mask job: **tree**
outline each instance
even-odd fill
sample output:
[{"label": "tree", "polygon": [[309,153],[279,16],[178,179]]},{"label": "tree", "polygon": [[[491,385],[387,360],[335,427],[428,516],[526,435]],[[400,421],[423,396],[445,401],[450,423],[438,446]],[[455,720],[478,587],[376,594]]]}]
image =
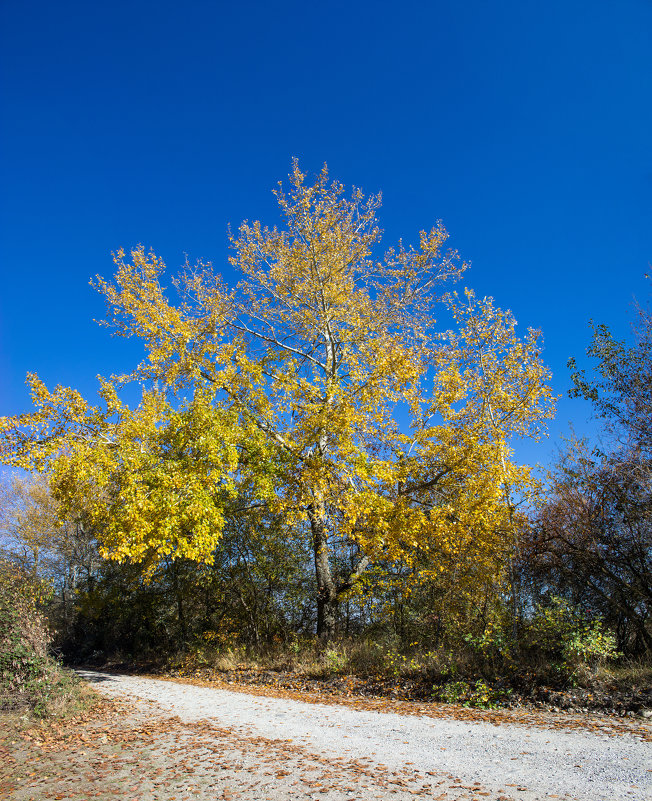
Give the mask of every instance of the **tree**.
[{"label": "tree", "polygon": [[13,475],[0,488],[0,557],[14,565],[17,571],[47,584],[54,593],[48,608],[50,622],[55,621],[59,633],[63,638],[72,623],[76,596],[79,590],[92,585],[101,561],[92,532],[84,528],[80,520],[72,521],[62,517],[57,503],[51,493],[45,476]]},{"label": "tree", "polygon": [[583,397],[591,402],[597,415],[603,419],[609,439],[606,444],[590,449],[586,442],[571,441],[551,476],[548,497],[537,517],[528,548],[529,566],[538,582],[562,592],[575,604],[582,603],[601,614],[617,635],[619,648],[632,654],[652,650],[650,623],[652,598],[652,317],[647,309],[639,308],[634,344],[616,340],[607,326],[592,324],[593,336],[586,354],[596,362],[591,375],[578,368],[574,358],[569,361],[573,383],[570,397]]},{"label": "tree", "polygon": [[591,453],[584,443],[575,442],[552,473],[546,501],[539,511],[525,548],[526,567],[545,596],[564,595],[574,606],[580,605],[603,618],[617,636],[619,650],[637,655],[652,650],[652,633],[650,626],[652,607],[652,471],[630,450],[607,455]]},{"label": "tree", "polygon": [[2,540],[2,550],[25,572],[42,578],[44,570],[49,573],[49,564],[52,560],[53,544],[59,537],[60,523],[45,480],[13,476],[0,485],[0,536]]},{"label": "tree", "polygon": [[[530,472],[511,463],[510,436],[535,434],[552,407],[547,372],[541,364],[537,331],[518,341],[512,316],[467,292],[463,301],[445,289],[466,268],[454,251],[444,251],[447,234],[441,225],[421,234],[418,249],[399,246],[379,257],[378,197],[365,198],[358,189],[347,198],[341,183],[329,181],[326,167],[310,186],[295,161],[289,194],[276,192],[286,229],[244,223],[232,239],[231,265],[243,278],[230,290],[208,265],[187,266],[174,283],[175,301],[169,298],[162,284],[166,265],[142,248],[116,254],[115,281],[96,280],[109,305],[109,322],[122,335],[142,338],[147,357],[131,375],[101,381],[102,407],[92,407],[75,391],[59,387],[51,394],[35,376],[30,379],[37,412],[3,422],[5,461],[48,472],[66,513],[87,516],[109,557],[156,562],[165,558],[212,559],[227,517],[241,513],[243,497],[309,535],[314,561],[319,635],[328,640],[335,633],[337,606],[372,561],[399,559],[441,571],[449,555],[467,553],[493,572],[497,557],[509,549],[514,520],[512,498],[531,484]],[[119,398],[118,389],[130,379],[145,386],[140,406],[132,411]],[[350,547],[355,558],[334,572],[333,554],[340,544]],[[438,312],[453,319],[455,331],[435,330]]]},{"label": "tree", "polygon": [[637,307],[638,320],[634,330],[635,342],[630,347],[623,341],[616,340],[606,325],[592,323],[593,337],[586,354],[597,362],[592,379],[579,369],[575,359],[570,359],[568,365],[572,372],[573,388],[570,393],[572,397],[583,397],[592,403],[597,414],[605,420],[608,431],[616,436],[624,446],[634,449],[646,459],[652,458],[652,316],[649,309]]}]

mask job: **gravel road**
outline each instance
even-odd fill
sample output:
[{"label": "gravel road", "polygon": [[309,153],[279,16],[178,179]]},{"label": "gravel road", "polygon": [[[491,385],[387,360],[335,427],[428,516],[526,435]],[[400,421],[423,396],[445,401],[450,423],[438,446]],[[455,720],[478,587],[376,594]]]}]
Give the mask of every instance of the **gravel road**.
[{"label": "gravel road", "polygon": [[[398,798],[397,792],[380,780],[389,775],[409,777],[413,784],[404,786],[405,793],[440,798],[472,798],[540,800],[552,797],[585,801],[652,800],[652,746],[631,734],[612,735],[586,731],[534,728],[505,722],[499,726],[481,722],[473,723],[384,712],[362,711],[332,704],[315,704],[282,698],[254,696],[238,692],[141,677],[109,674],[86,670],[79,673],[105,695],[120,699],[141,699],[189,723],[203,720],[246,738],[265,738],[275,742],[292,742],[293,753],[303,753],[330,760],[357,760],[371,779],[369,789],[355,798]],[[319,795],[302,797],[328,799],[326,788]],[[258,800],[257,794],[243,796]]]}]

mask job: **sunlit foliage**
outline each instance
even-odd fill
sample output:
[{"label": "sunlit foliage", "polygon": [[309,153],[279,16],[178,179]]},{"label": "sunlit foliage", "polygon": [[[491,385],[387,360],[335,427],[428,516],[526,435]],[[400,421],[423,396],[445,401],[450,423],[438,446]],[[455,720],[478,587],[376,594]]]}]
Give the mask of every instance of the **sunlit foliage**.
[{"label": "sunlit foliage", "polygon": [[[446,249],[447,234],[441,225],[420,234],[418,247],[399,246],[379,254],[378,200],[330,181],[326,169],[310,184],[295,162],[288,192],[277,190],[284,228],[244,222],[232,239],[231,266],[241,280],[230,289],[208,265],[187,266],[167,291],[163,261],[141,248],[115,254],[115,279],[94,282],[109,304],[108,322],[119,334],[141,338],[147,355],[131,375],[101,381],[101,405],[92,406],[72,389],[48,390],[36,376],[29,377],[36,411],[2,423],[4,462],[47,473],[64,514],[85,518],[95,530],[107,557],[156,563],[171,558],[212,561],[228,516],[237,515],[245,497],[308,536],[314,555],[319,633],[333,636],[337,602],[353,589],[369,563],[388,560],[419,567],[411,575],[436,574],[460,557],[471,559],[485,577],[498,574],[515,537],[515,503],[533,486],[529,470],[513,464],[509,442],[512,436],[537,436],[551,409],[551,397],[536,331],[518,339],[512,316],[468,291],[458,298],[449,286],[466,268],[456,253]],[[144,386],[141,404],[133,410],[120,400],[119,389],[130,380]],[[349,547],[349,566],[333,572],[333,547]]]}]

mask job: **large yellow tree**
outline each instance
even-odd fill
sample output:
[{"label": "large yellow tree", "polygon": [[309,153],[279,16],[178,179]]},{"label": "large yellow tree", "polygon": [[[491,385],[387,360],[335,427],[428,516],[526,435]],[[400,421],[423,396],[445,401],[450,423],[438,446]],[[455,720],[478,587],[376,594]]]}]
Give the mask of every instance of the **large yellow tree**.
[{"label": "large yellow tree", "polygon": [[[542,366],[536,331],[517,339],[513,317],[467,291],[460,300],[448,287],[466,268],[455,252],[445,250],[447,234],[441,225],[421,233],[418,248],[397,247],[379,255],[380,230],[375,219],[380,200],[330,181],[326,169],[310,184],[295,162],[288,193],[276,191],[284,224],[279,230],[245,222],[233,238],[231,264],[241,281],[229,289],[208,265],[186,266],[169,294],[163,286],[165,264],[143,248],[117,253],[115,279],[95,281],[110,307],[108,322],[124,335],[142,338],[147,355],[131,375],[101,381],[102,404],[92,407],[74,391],[59,387],[52,393],[34,376],[30,378],[37,411],[2,422],[4,462],[46,472],[66,512],[85,516],[94,527],[108,557],[154,562],[168,556],[209,561],[219,541],[226,514],[237,514],[243,496],[306,531],[314,552],[318,633],[328,640],[335,632],[337,605],[373,560],[417,560],[435,572],[451,554],[462,553],[494,570],[511,548],[514,531],[514,499],[532,483],[528,469],[513,464],[509,444],[512,435],[537,436],[552,407],[547,370]],[[119,388],[129,380],[144,385],[142,403],[133,411],[120,400]],[[346,573],[333,574],[333,545],[345,542],[353,555]],[[442,315],[450,331],[436,321]]]}]

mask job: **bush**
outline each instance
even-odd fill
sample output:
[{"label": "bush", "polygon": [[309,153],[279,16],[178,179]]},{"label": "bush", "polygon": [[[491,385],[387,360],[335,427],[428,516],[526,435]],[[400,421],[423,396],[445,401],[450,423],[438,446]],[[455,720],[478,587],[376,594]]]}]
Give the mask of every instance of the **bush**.
[{"label": "bush", "polygon": [[40,581],[31,577],[11,563],[3,560],[0,564],[0,710],[30,710],[40,716],[56,713],[78,694],[79,682],[74,675],[64,671],[48,653],[50,637],[45,618],[39,609],[50,594],[47,587]]},{"label": "bush", "polygon": [[471,707],[483,709],[495,709],[504,704],[509,698],[511,690],[490,686],[482,679],[471,682],[464,680],[450,681],[443,685],[433,687],[432,700],[453,704],[460,704],[466,707]]},{"label": "bush", "polygon": [[530,637],[534,644],[546,657],[559,660],[564,671],[571,674],[583,667],[595,670],[606,661],[614,659],[621,655],[616,650],[616,638],[604,629],[601,619],[591,619],[579,609],[572,606],[564,599],[554,595],[547,606],[538,606],[529,627]]}]

